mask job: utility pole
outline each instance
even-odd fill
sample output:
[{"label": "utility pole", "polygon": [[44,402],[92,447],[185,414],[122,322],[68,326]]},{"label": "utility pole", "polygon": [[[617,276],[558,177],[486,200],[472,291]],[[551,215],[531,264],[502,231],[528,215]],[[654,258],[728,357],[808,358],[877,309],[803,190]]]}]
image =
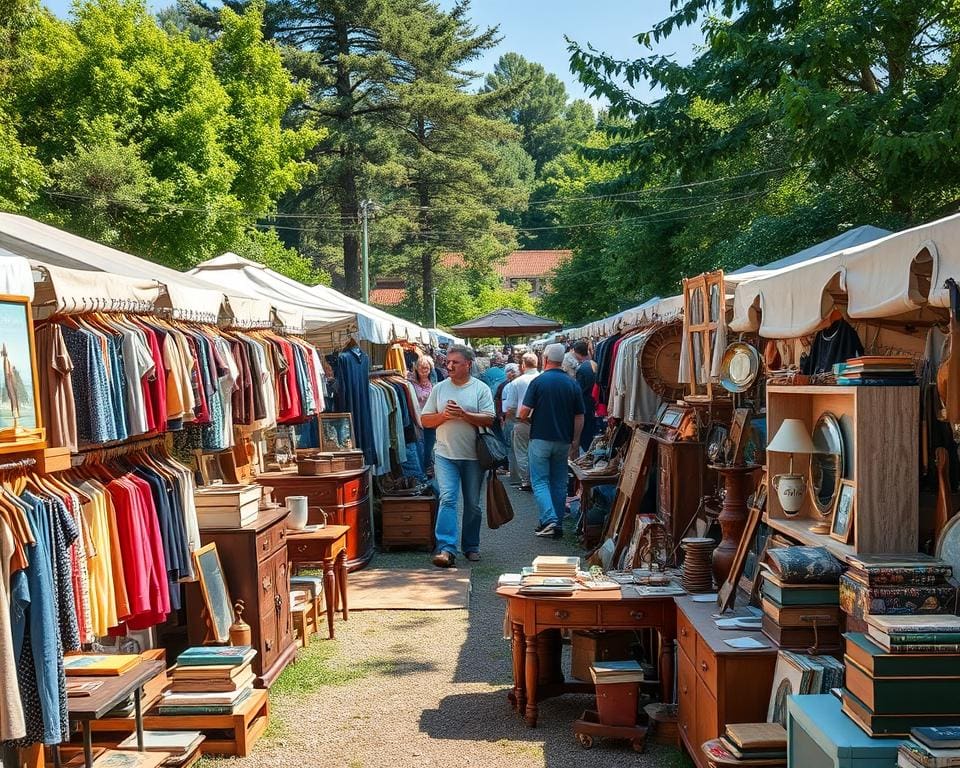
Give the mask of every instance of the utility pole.
[{"label": "utility pole", "polygon": [[360,201],[360,209],[362,221],[362,283],[361,287],[362,295],[362,301],[369,304],[369,255],[368,232],[368,218],[369,214],[375,211],[376,205],[372,200],[367,199]]},{"label": "utility pole", "polygon": [[431,315],[432,319],[431,328],[437,328],[436,304],[437,292],[437,288],[438,287],[434,286],[431,291],[432,297],[432,310]]}]

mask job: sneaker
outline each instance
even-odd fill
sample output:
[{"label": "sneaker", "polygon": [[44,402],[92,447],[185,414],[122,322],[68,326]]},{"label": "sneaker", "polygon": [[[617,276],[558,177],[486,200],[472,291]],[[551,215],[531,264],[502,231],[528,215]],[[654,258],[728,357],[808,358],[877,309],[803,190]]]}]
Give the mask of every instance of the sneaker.
[{"label": "sneaker", "polygon": [[522,484],[519,486],[519,490],[523,491],[532,492],[532,486],[529,484]]},{"label": "sneaker", "polygon": [[538,523],[538,524],[534,530],[534,534],[535,533],[539,534],[548,524],[540,523]]},{"label": "sneaker", "polygon": [[440,551],[433,556],[432,561],[435,566],[443,568],[449,568],[455,566],[455,558],[452,553],[444,551]]},{"label": "sneaker", "polygon": [[466,555],[466,559],[472,562],[476,562],[480,561],[481,557],[479,552],[467,552]]},{"label": "sneaker", "polygon": [[[534,534],[537,536],[544,537],[553,537],[558,530],[557,525],[553,523],[549,523],[542,528]],[[562,531],[559,531],[560,535],[562,535]]]}]

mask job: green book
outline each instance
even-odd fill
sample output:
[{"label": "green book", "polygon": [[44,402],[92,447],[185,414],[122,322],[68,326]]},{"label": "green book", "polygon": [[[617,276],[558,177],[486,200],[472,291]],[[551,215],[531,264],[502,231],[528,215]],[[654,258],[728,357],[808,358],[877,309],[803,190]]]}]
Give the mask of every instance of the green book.
[{"label": "green book", "polygon": [[195,646],[187,649],[177,657],[177,666],[206,666],[223,665],[227,666],[238,665],[249,662],[257,653],[251,646]]},{"label": "green book", "polygon": [[867,706],[848,690],[844,689],[842,693],[842,710],[859,724],[871,736],[899,736],[908,737],[912,728],[919,726],[948,726],[953,725],[960,719],[955,715],[930,714],[920,715],[897,714],[891,715],[880,715],[873,712]]},{"label": "green book", "polygon": [[862,633],[851,632],[844,635],[846,642],[846,655],[875,678],[886,677],[911,677],[960,676],[960,655],[937,653],[915,654],[889,653]]},{"label": "green book", "polygon": [[839,605],[839,591],[837,587],[828,585],[813,587],[802,585],[779,585],[770,580],[765,578],[762,587],[762,593],[766,596],[783,606],[824,605]]},{"label": "green book", "polygon": [[890,633],[888,637],[890,645],[910,645],[933,644],[960,644],[960,632],[930,632],[926,633]]},{"label": "green book", "polygon": [[877,715],[953,715],[960,719],[960,677],[897,677],[875,678],[847,658],[845,684],[846,688]]}]

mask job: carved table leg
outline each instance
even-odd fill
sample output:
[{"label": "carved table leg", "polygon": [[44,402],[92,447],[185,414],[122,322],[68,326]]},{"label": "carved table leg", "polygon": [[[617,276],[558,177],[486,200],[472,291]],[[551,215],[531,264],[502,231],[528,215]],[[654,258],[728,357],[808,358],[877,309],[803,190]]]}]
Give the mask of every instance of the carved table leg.
[{"label": "carved table leg", "polygon": [[324,591],[326,607],[326,613],[328,625],[328,634],[330,639],[334,639],[334,614],[336,609],[335,602],[336,587],[333,563],[333,559],[328,557],[323,559],[324,581]]},{"label": "carved table leg", "polygon": [[338,593],[342,610],[342,614],[344,621],[348,620],[348,603],[347,598],[348,580],[348,571],[346,563],[346,550],[341,550],[337,557],[337,569]]},{"label": "carved table leg", "polygon": [[525,713],[526,697],[524,676],[525,672],[524,666],[525,654],[525,638],[522,624],[518,622],[512,622],[512,648],[513,664],[514,686],[508,698],[515,709],[523,715]]},{"label": "carved table leg", "polygon": [[529,727],[536,727],[538,714],[537,699],[537,690],[539,673],[538,646],[537,636],[526,638],[525,649],[525,683],[527,699],[525,710],[525,718]]}]

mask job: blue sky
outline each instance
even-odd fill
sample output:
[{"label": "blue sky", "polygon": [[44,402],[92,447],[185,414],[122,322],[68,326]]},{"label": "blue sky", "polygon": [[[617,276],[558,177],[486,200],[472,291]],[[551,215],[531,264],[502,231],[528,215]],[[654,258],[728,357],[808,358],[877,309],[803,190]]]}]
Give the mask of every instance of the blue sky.
[{"label": "blue sky", "polygon": [[[569,70],[569,57],[564,36],[620,58],[634,58],[644,53],[632,36],[649,28],[669,13],[669,0],[532,0],[472,0],[471,17],[479,27],[499,26],[502,42],[476,63],[475,70],[488,73],[501,54],[512,51],[541,64],[565,82],[572,97],[586,97],[585,91]],[[673,33],[669,40],[657,47],[656,53],[674,56],[681,63],[689,62],[694,54],[694,47],[703,40],[698,28],[685,28]],[[68,14],[71,0],[44,0],[46,5],[61,17]],[[642,84],[635,89],[636,95],[645,100],[656,97]],[[148,5],[155,10],[172,4],[174,0],[149,0]],[[451,8],[455,0],[438,0],[442,8]]]}]

